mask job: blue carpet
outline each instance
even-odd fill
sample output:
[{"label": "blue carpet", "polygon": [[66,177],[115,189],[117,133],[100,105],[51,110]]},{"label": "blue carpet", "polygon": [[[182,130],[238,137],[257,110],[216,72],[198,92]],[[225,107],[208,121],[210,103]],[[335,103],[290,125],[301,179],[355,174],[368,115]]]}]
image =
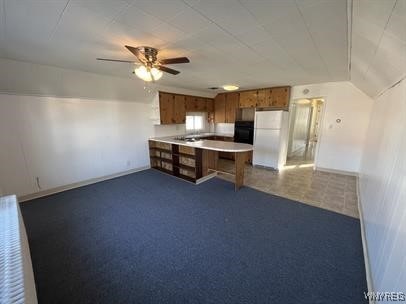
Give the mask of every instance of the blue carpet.
[{"label": "blue carpet", "polygon": [[28,235],[38,295],[39,303],[272,303],[347,303],[367,303],[363,296],[366,286],[359,220],[247,188],[234,193],[234,185],[217,178],[197,186],[177,179],[154,170],[148,170],[23,203],[21,207]]}]

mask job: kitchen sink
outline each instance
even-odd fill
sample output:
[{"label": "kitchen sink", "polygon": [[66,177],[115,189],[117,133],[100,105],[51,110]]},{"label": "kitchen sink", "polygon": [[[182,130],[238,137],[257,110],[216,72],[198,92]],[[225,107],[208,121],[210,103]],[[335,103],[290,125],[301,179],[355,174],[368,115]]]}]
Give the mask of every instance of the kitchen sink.
[{"label": "kitchen sink", "polygon": [[198,137],[181,136],[180,136],[178,136],[173,139],[178,140],[180,140],[188,142],[194,142],[201,141],[202,139]]}]

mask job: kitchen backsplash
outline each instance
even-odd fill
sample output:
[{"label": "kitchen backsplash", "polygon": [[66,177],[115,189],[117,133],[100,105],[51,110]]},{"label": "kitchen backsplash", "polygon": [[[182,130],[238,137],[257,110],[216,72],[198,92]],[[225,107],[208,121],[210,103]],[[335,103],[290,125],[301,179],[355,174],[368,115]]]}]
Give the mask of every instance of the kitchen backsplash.
[{"label": "kitchen backsplash", "polygon": [[230,134],[234,134],[234,123],[218,123],[216,124],[215,125],[215,132],[217,133]]}]

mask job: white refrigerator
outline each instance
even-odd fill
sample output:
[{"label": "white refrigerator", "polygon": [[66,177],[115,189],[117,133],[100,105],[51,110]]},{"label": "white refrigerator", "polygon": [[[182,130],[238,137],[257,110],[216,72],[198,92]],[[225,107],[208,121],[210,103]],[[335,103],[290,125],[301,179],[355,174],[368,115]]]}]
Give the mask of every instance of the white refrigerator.
[{"label": "white refrigerator", "polygon": [[281,169],[284,164],[286,156],[288,123],[288,112],[282,111],[259,111],[255,113],[254,132],[254,142],[253,161],[253,165],[257,165],[275,169],[277,170]]}]

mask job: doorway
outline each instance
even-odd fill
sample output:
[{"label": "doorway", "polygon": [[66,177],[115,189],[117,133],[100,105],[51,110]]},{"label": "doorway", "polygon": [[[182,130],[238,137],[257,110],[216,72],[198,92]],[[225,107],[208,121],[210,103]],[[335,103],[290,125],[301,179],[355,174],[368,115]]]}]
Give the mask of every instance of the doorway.
[{"label": "doorway", "polygon": [[295,165],[314,164],[316,149],[319,138],[319,130],[324,102],[324,100],[320,98],[315,98],[311,99],[301,99],[295,100],[292,106],[289,130],[289,136],[287,158],[286,165]]}]

